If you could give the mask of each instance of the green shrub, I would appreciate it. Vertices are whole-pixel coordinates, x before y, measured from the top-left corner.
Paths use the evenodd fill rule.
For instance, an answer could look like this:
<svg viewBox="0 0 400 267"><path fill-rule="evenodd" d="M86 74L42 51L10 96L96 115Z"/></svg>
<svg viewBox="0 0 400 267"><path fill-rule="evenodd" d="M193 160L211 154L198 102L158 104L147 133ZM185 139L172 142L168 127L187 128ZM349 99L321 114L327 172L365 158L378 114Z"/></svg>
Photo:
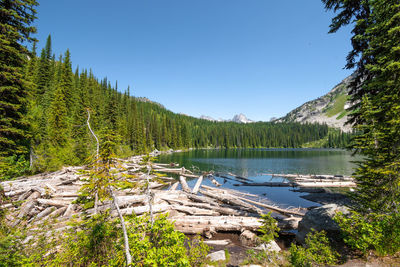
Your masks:
<svg viewBox="0 0 400 267"><path fill-rule="evenodd" d="M326 233L323 231L319 232L313 231L306 236L305 245L304 247L293 244L292 245L289 250L290 253L289 260L292 265L296 267L309 267L317 265L335 265L338 261L338 253L331 248L329 240L326 236Z"/></svg>
<svg viewBox="0 0 400 267"><path fill-rule="evenodd" d="M202 238L198 235L197 236L192 239L192 240L188 241L188 249L187 253L189 260L190 266L195 266L195 267L199 266L203 266L206 262L207 261L206 256L207 256L209 251L210 251L210 247L203 242Z"/></svg>
<svg viewBox="0 0 400 267"><path fill-rule="evenodd" d="M278 237L279 228L277 225L277 221L273 218L271 216L271 212L267 213L269 214L263 214L261 215L262 223L261 228L260 226L259 230L262 234L259 238L261 239L260 240L266 243L268 243Z"/></svg>
<svg viewBox="0 0 400 267"><path fill-rule="evenodd" d="M390 214L381 214L371 213L366 215L353 211L352 211L350 215L344 215L341 213L337 214L334 219L340 226L342 233L344 242L351 248L359 251L366 255L369 250L375 250L377 254L383 256L388 255L392 255L400 251L400 215L396 213Z"/></svg>
<svg viewBox="0 0 400 267"><path fill-rule="evenodd" d="M29 171L29 161L26 160L24 156L20 156L14 155L13 156L2 158L0 158L0 180L6 180L21 176L25 174Z"/></svg>
<svg viewBox="0 0 400 267"><path fill-rule="evenodd" d="M246 256L245 260L240 264L244 265L248 265L255 264L267 266L282 266L283 264L281 257L279 257L279 255L276 251L264 250L257 251L252 249L246 251L247 256Z"/></svg>

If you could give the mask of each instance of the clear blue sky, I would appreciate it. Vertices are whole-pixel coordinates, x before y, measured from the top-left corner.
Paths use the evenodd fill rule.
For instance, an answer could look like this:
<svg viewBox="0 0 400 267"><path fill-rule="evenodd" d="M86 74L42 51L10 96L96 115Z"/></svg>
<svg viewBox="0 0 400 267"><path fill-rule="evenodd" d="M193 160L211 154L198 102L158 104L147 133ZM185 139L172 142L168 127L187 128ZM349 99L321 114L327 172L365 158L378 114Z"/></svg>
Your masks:
<svg viewBox="0 0 400 267"><path fill-rule="evenodd" d="M39 0L37 27L38 31L39 48L43 47L48 34L52 35L53 51L57 56L69 48L72 56L73 67L92 68L98 78L107 77L113 84L117 79L119 90L123 91L130 85L133 96L143 96L160 103L172 111L198 117L203 114L218 118L231 119L235 113L243 113L252 120L268 120L272 117L279 117L305 102L324 94L352 72L343 69L346 56L351 47L349 29L342 30L336 34L327 34L333 14L325 12L320 0L282 0L278 1L256 0L107 0Z"/></svg>

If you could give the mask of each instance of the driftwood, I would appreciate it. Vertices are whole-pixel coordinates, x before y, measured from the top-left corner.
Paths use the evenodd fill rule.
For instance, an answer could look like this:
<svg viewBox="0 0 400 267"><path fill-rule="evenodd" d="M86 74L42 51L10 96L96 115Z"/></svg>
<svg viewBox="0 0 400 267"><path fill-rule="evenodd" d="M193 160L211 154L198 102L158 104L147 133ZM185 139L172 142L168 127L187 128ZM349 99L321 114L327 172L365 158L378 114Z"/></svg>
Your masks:
<svg viewBox="0 0 400 267"><path fill-rule="evenodd" d="M252 205L237 199L237 198L231 195L227 194L219 194L215 192L206 191L204 190L200 190L200 193L204 195L218 200L229 205L232 205L240 207L245 210L251 212L255 213L260 214L262 213L260 209Z"/></svg>
<svg viewBox="0 0 400 267"><path fill-rule="evenodd" d="M177 188L179 184L179 182L175 182L169 189L169 191L175 191Z"/></svg>
<svg viewBox="0 0 400 267"><path fill-rule="evenodd" d="M293 210L285 209L284 209L270 205L263 203L240 197L237 198L240 199L246 202L248 202L267 209L278 212L285 215L291 215L304 216L304 213L298 212Z"/></svg>
<svg viewBox="0 0 400 267"><path fill-rule="evenodd" d="M203 180L203 176L200 176L197 181L192 191L193 194L197 194L199 190L201 184Z"/></svg>
<svg viewBox="0 0 400 267"><path fill-rule="evenodd" d="M138 189L127 189L119 190L112 188L113 199L101 202L96 200L97 212L103 212L110 208L110 216L117 217L133 214L140 216L146 213L161 213L170 212L170 220L175 222L177 229L185 233L199 233L209 237L219 231L239 231L246 229L254 231L261 225L259 214L265 213L266 208L288 216L286 219L277 213L279 225L282 229L294 229L297 225L301 212L277 208L255 200L256 195L248 194L231 189L224 189L202 185L203 177L191 173L183 167L174 169L169 165L159 165L155 164L152 166L158 170L166 171L180 175L179 181L175 182L168 190L151 190L150 194L141 194ZM73 215L79 218L80 214L91 215L95 213L95 209L82 210L78 205L72 203L80 194L78 190L88 177L77 174L78 168L67 167L60 171L27 177L9 182L0 183L12 202L3 204L2 208L9 209L10 224L15 226L19 224L39 228L44 221L58 217L57 221L53 228L60 232L68 228L67 223ZM133 157L123 162L130 170L140 169L141 157ZM139 183L143 183L147 180L150 189L161 185L153 182L143 174L137 174L138 177L145 177L146 179L139 179ZM193 189L188 186L186 180L187 176L198 178ZM12 201L22 201L22 206L13 205ZM245 181L244 177L234 177L238 180ZM126 173L126 168L117 172ZM179 183L183 190L177 190ZM295 215L298 217L289 217L289 215ZM300 182L308 182L306 179Z"/></svg>
<svg viewBox="0 0 400 267"><path fill-rule="evenodd" d="M174 222L176 229L186 234L202 234L210 230L210 227L215 228L212 230L219 231L232 231L253 230L257 230L261 225L260 219L253 217L245 217L223 216L186 216L184 217L175 217L171 218Z"/></svg>
<svg viewBox="0 0 400 267"><path fill-rule="evenodd" d="M187 184L185 177L181 176L178 178L180 178L180 182L182 187L182 190L188 193L192 192L191 191L188 185Z"/></svg>

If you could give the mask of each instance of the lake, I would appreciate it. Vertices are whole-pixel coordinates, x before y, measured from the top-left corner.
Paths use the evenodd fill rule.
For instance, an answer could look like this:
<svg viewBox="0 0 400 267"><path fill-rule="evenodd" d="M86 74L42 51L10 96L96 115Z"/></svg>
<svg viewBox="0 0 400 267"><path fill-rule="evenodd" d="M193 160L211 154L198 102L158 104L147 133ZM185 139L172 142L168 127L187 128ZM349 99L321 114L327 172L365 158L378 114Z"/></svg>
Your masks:
<svg viewBox="0 0 400 267"><path fill-rule="evenodd" d="M167 163L178 163L187 169L199 171L214 171L225 175L229 173L245 177L254 182L285 181L285 178L274 177L267 175L272 173L283 174L318 174L341 175L351 175L354 171L356 165L352 162L359 159L352 156L351 152L343 150L333 149L242 149L208 150L204 149L168 154L163 154L158 157L158 162ZM268 200L271 204L275 204L284 207L306 207L319 205L300 197L308 193L293 192L291 187L242 186L235 186L238 182L233 179L227 179L219 177L214 177L218 182L224 185L222 187L235 189L241 191L257 195ZM212 185L210 180L206 179L202 184ZM194 184L195 180L189 180L188 183L191 188ZM235 177L227 175L228 178L233 178Z"/></svg>

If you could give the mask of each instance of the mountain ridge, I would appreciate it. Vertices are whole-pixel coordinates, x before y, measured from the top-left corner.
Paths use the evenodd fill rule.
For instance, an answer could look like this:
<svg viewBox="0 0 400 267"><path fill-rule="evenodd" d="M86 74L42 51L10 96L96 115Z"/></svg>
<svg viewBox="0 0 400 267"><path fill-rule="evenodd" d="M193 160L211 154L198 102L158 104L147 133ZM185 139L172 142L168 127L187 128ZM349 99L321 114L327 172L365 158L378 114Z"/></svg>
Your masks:
<svg viewBox="0 0 400 267"><path fill-rule="evenodd" d="M338 128L343 131L348 132L352 132L352 127L346 123L348 118L348 109L350 106L348 94L350 89L349 85L352 79L352 74L335 86L326 94L316 99L309 101L294 109L281 118L274 120L274 122L289 122L312 123L317 123L326 124L331 127Z"/></svg>

